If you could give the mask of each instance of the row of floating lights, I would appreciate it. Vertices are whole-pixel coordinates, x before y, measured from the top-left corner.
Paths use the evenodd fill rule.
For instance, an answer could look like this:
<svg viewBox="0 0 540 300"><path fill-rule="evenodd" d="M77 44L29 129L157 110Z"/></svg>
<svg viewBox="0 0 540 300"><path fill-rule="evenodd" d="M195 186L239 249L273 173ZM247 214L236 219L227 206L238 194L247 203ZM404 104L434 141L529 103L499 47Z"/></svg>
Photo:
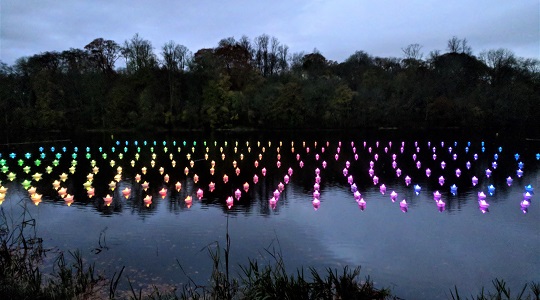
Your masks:
<svg viewBox="0 0 540 300"><path fill-rule="evenodd" d="M97 162L92 159L91 164L93 172L87 176L88 181L83 184L87 192L89 197L93 197L95 192L92 186L92 177L99 172L99 167L96 166ZM316 168L316 173L312 203L314 208L318 209L320 205L320 172ZM73 201L73 196L67 193L67 189L60 187L59 180L53 181L53 186L58 192L59 196L63 198L69 206ZM25 189L27 189L32 200L37 205L41 200L41 195L36 193L36 188L31 186L31 181L25 180L21 183ZM351 175L348 180L355 199L362 210L366 208L366 203L357 189L354 183ZM528 185L520 206L525 210L528 208L533 192L532 186ZM281 181L269 202L270 207L275 209L280 193L285 189ZM76 172L78 147L74 147L74 152L71 156L73 159L69 168L69 172L73 174ZM117 169L118 173L108 186L112 191L116 186L116 182L120 182L122 178L122 168L120 165ZM478 195L479 201L479 208L486 208L483 212L487 211L488 204L484 193L480 191ZM371 161L368 173L373 178L373 182L376 186L379 180L374 171L374 162ZM397 177L400 177L402 172L397 166L397 155L393 153L392 157L393 161L392 166L396 171ZM440 210L444 208L445 204L439 196L438 191L434 193L434 198ZM6 164L6 160L2 158L0 153L0 169L3 173L7 173L9 169ZM22 167L24 173L29 174L31 169L28 165L23 167L25 161L22 159L18 159L17 164ZM55 167L59 165L59 161L62 157L62 153L57 152L51 164ZM3 187L0 181L0 204L5 198L7 188ZM518 177L522 177L524 164L520 160L516 173ZM152 145L150 148L152 155L151 168L155 167L156 154ZM336 161L338 161L341 147L341 142L339 142L334 156ZM134 145L138 147L134 158L138 161L141 148L135 140ZM416 168L421 169L421 163L417 158L417 154L415 153L412 158L416 163ZM498 154L495 152L492 167L495 171L497 167ZM292 174L292 168L289 168L288 173L284 178L284 182L288 183ZM36 173L31 177L36 182L42 179L42 173ZM109 206L112 201L112 196L108 195L103 198L105 203ZM39 149L41 159L46 159L45 149L41 146ZM8 180L13 181L16 179L16 173L10 172L7 176ZM232 195L226 199L227 207L231 208L233 204ZM408 203L404 200L400 202L400 207L406 212ZM359 157L353 142L351 142L355 160L358 160ZM147 195L144 200L144 204L150 205L152 202L151 196ZM194 162L191 158L191 154L189 153L185 156L190 162L190 167L194 168ZM346 177L351 163L347 161L343 171ZM121 192L128 199L131 192L128 187ZM98 149L103 159L107 160L107 155L100 146ZM454 183L450 188L453 195L457 194L457 187ZM280 147L277 148L278 155L277 168L281 165L279 150L282 145L280 141ZM203 189L198 189L196 194L200 200L203 196ZM239 200L241 193L239 188L234 192L236 200ZM65 173L60 174L60 181L66 181L68 175ZM412 181L409 176L405 176L405 183L408 187ZM85 158L91 159L90 149L87 146ZM295 156L299 162L299 166L303 168L303 163L300 159L300 153ZM478 183L478 178L473 175L472 180L473 187ZM491 184L488 188L488 193L492 195L495 188ZM390 195L394 202L397 198L397 194L394 190ZM206 148L205 159L208 160L209 148L204 141ZM436 147L433 147L433 160L437 160ZM49 175L52 171L53 167L48 166L44 169ZM236 161L234 161L235 172L238 177L240 170L236 165ZM486 168L486 175L489 179L493 171ZM440 186L444 185L445 179L442 175L439 179ZM421 187L415 184L414 189L416 193L420 193ZM212 192L215 187L215 183L211 182L208 189ZM383 194L387 191L383 183L379 188ZM125 141L126 146L123 149L125 154L129 151L128 146L129 142ZM399 152L404 153L405 142L402 142ZM17 156L14 152L8 155L10 159L14 160ZM33 162L38 168L41 164L41 160L37 159ZM387 154L392 145L391 141L388 146L383 149ZM164 198L166 195L166 189L162 189L159 194ZM163 150L166 154L169 150L166 146L166 142L163 142ZM142 182L141 187L146 190L149 184L146 182ZM27 153L23 156L28 160L31 160L32 154ZM220 147L221 156L223 161L225 158L225 153L223 153L223 147ZM175 185L177 191L181 190L181 185L178 181ZM457 168L455 172L457 178L461 175L461 171ZM511 185L513 180L511 177L507 177L507 184ZM431 170L427 167L426 172L427 177L431 176ZM421 152L417 142L415 142L416 151L417 153ZM246 182L243 187L246 192L249 188L249 184ZM310 150L303 141L303 146L308 154ZM257 184L258 178L256 173L253 178L253 182ZM470 141L465 148L465 152L469 153ZM186 203L191 203L192 199L190 195L186 199ZM446 164L443 160L441 163L441 169L445 169ZM196 142L193 142L192 153L195 153ZM249 153L252 150L249 146L249 142L245 142ZM228 180L228 176L224 174L223 179L225 184ZM116 165L115 161L111 159L110 166L113 167ZM471 169L471 163L467 161L466 165L467 169ZM294 142L291 142L291 152L294 153ZM195 183L199 180L196 173L193 177ZM122 160L124 154L120 152L117 157ZM173 153L170 153L170 158L174 167ZM135 178L138 184L141 176L137 174ZM373 156L375 161L379 160L376 152ZM452 156L453 160L457 160L457 155L455 152ZM540 153L536 153L536 159L540 161ZM212 161L211 175L213 175L214 161ZM51 146L50 153L55 153L55 148ZM67 147L62 147L61 152L67 152ZM517 162L520 157L517 153L514 156ZM266 169L262 167L262 173L265 177ZM485 146L482 141L482 152L485 152ZM317 153L314 158L318 161L320 155ZM238 141L233 151L237 153ZM478 154L473 155L474 160L478 160ZM142 167L141 172L146 173L146 167ZM110 151L113 153L117 150L113 146ZM327 164L324 160L321 165L325 168ZM367 152L372 153L373 148L369 147ZM131 166L135 166L135 160L131 160ZM190 172L187 166L185 170L186 175ZM451 155L453 150L450 146L448 150ZM324 153L325 148L321 146L321 153ZM168 182L167 178L167 174L164 175L165 182ZM244 155L240 153L240 159L243 160ZM142 145L146 146L149 144L145 141ZM364 150L368 144L364 141ZM262 154L259 154L259 160L262 160ZM376 147L379 148L379 142L376 142ZM257 159L254 166L258 167ZM444 147L444 142L441 142L441 147ZM498 148L500 154L503 148ZM256 144L260 148L260 141ZM329 141L325 144L329 148ZM264 145L261 152L265 152ZM160 172L163 176L162 168L161 166ZM271 142L268 142L268 146L271 147ZM427 148L431 147L430 141ZM458 146L456 141L453 146ZM121 145L117 140L117 146ZM176 142L173 142L173 146L176 146ZM214 146L217 146L217 142L214 142ZM178 147L178 153L182 149ZM185 140L183 145L187 146ZM317 146L317 142L315 142L315 149ZM154 146L158 145L154 142ZM225 145L227 148L227 141Z"/></svg>

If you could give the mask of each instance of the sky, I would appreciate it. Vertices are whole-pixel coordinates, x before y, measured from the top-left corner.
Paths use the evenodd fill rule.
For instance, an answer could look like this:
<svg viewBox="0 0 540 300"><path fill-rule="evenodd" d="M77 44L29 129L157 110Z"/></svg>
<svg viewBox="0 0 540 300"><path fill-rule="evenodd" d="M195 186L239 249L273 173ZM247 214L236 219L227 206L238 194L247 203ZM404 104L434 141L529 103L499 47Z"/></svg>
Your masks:
<svg viewBox="0 0 540 300"><path fill-rule="evenodd" d="M300 52L311 53L315 48L329 60L342 62L357 51L363 51L373 56L384 57L403 57L402 49L411 44L420 44L425 59L431 50L439 50L446 53L447 41L454 36L468 41L475 56L482 51L503 48L510 50L519 57L540 59L540 0L303 0L252 0L81 0L0 0L0 60L11 66L18 58L48 51L61 51L73 48L81 49L96 38L110 39L122 44L136 34L152 43L155 53L159 54L163 45L169 41L184 45L194 53L199 49L216 47L221 39L232 37L239 39L244 34L252 40L256 37L265 34L275 37L283 44L288 46L290 53Z"/></svg>

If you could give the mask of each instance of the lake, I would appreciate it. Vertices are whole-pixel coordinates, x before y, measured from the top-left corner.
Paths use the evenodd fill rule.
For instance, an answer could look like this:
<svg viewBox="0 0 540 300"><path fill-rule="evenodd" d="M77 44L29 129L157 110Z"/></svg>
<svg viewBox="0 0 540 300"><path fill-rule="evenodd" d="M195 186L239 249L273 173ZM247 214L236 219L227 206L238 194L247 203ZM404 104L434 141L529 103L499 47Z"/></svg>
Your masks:
<svg viewBox="0 0 540 300"><path fill-rule="evenodd" d="M504 279L514 291L531 281L540 281L540 207L533 189L539 186L540 142L517 137L465 136L461 133L376 131L371 133L355 132L221 133L206 135L199 133L157 134L91 134L83 136L34 136L31 140L12 138L0 146L1 186L8 188L1 209L15 219L25 208L37 224L37 234L44 239L44 246L64 251L80 249L86 259L109 276L126 266L121 286L126 287L128 277L138 289L153 285L180 286L191 280L207 285L212 265L207 249L225 248L227 231L231 240L230 257L232 275L240 272L238 265L247 265L251 258L263 263L272 262L271 253L281 253L288 270L337 268L362 266L360 277L370 276L378 288L388 287L397 296L407 299L448 299L455 285L463 295L478 294L482 286L490 289L493 278Z"/></svg>

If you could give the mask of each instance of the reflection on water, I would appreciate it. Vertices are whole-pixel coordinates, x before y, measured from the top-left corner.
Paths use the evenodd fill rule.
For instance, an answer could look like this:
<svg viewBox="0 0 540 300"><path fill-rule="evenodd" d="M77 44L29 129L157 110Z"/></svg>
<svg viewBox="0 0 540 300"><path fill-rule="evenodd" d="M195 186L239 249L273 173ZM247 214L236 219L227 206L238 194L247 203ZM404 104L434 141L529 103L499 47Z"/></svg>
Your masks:
<svg viewBox="0 0 540 300"><path fill-rule="evenodd" d="M517 286L531 280L539 280L540 259L534 254L540 245L538 230L540 208L535 202L534 189L538 184L540 145L533 142L507 143L503 141L429 138L411 139L312 138L307 139L242 137L225 139L182 139L144 140L122 139L74 141L0 148L0 199L3 210L15 215L25 207L38 221L38 229L46 244L64 250L81 249L111 274L126 264L129 277L141 283L179 284L187 282L186 275L200 282L207 280L211 265L205 247L216 242L224 243L228 221L232 242L232 262L244 265L249 257L268 261L262 250L278 246L291 270L305 265L319 268L361 264L366 275L372 276L379 287L391 287L400 297L420 299L446 298L448 289L455 285L473 293L496 277L502 278Z"/></svg>

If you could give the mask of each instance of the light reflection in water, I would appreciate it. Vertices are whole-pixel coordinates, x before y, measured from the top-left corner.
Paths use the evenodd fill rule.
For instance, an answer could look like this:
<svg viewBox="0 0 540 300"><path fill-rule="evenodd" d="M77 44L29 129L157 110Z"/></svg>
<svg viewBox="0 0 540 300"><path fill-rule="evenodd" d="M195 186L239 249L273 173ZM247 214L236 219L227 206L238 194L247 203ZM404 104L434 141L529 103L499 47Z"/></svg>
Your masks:
<svg viewBox="0 0 540 300"><path fill-rule="evenodd" d="M403 141L343 140L341 147L338 140L324 140L292 140L288 142L250 140L246 141L178 142L177 147L165 147L172 141L141 143L119 141L126 146L121 153L106 150L110 145L78 145L78 149L87 149L85 155L72 156L73 146L55 145L37 165L31 159L39 156L39 147L33 150L3 152L0 194L1 208L12 207L20 199L35 204L32 209L47 244L64 249L92 249L101 230L107 226L108 250L92 258L100 262L108 259L115 262L107 267L112 270L123 263L159 276L170 283L178 283L178 268L173 267L175 257L185 264L190 275L202 280L207 280L207 259L199 250L214 241L224 241L224 217L231 217L232 254L236 263L247 263L247 257L257 258L270 242L277 239L291 268L310 265L320 268L345 264L362 265L370 276L385 286L393 285L398 296L412 298L426 286L436 287L429 295L437 298L454 285L472 289L488 283L496 276L510 280L535 276L540 263L532 254L540 245L537 233L539 208L534 202L533 185L538 183L538 161L534 155L538 150L520 151L520 165L513 152L497 151L499 145L446 141L453 148L433 147L444 141ZM402 275L415 270L414 279ZM58 156L59 152L64 146L67 154ZM495 168L492 160L496 151L497 163ZM505 149L512 149L513 145L501 145ZM392 192L388 201L387 190Z"/></svg>

